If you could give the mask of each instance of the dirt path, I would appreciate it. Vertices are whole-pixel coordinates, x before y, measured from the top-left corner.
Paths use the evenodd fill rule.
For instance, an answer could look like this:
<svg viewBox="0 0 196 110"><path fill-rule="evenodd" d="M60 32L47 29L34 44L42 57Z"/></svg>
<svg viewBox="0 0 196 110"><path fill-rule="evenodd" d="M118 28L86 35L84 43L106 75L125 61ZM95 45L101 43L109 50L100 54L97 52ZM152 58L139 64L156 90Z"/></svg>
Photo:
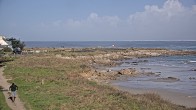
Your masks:
<svg viewBox="0 0 196 110"><path fill-rule="evenodd" d="M14 110L25 110L24 105L20 100L18 96L17 94L16 99L14 103L9 99L8 100L9 96L8 91L10 85L12 85L8 83L6 78L3 76L3 72L4 68L0 67L0 86L4 87L3 88L2 93L3 91L4 97L5 95L6 102L11 109ZM19 89L20 91L20 86Z"/></svg>

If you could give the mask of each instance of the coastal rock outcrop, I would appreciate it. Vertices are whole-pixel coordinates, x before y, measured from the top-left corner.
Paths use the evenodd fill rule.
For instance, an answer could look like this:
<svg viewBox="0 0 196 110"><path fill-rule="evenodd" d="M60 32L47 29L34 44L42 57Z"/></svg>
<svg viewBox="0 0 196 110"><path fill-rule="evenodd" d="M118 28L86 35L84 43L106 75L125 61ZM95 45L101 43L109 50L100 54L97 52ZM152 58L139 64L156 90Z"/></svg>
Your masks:
<svg viewBox="0 0 196 110"><path fill-rule="evenodd" d="M180 81L180 79L173 77L169 77L165 78L158 78L152 81L159 82L173 82Z"/></svg>
<svg viewBox="0 0 196 110"><path fill-rule="evenodd" d="M191 69L191 71L196 71L196 69Z"/></svg>
<svg viewBox="0 0 196 110"><path fill-rule="evenodd" d="M134 68L126 68L128 69L123 69L118 72L118 74L123 75L132 75L137 73L136 69Z"/></svg>
<svg viewBox="0 0 196 110"><path fill-rule="evenodd" d="M195 77L191 77L188 79L192 80L196 80L196 78Z"/></svg>

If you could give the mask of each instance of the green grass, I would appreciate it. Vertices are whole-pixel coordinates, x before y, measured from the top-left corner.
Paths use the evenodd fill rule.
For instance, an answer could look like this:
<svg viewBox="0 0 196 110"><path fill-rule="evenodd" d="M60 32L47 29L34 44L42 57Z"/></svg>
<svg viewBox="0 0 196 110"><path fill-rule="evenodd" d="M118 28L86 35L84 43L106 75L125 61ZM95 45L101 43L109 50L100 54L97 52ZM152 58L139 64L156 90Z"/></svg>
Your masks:
<svg viewBox="0 0 196 110"><path fill-rule="evenodd" d="M140 95L132 95L128 93L117 90L105 85L100 85L93 81L89 81L81 76L80 73L84 72L89 70L89 66L83 66L86 65L85 61L74 60L70 60L58 58L47 56L23 56L13 61L8 63L4 71L7 77L12 77L13 80L10 82L15 82L19 87L18 93L23 102L25 102L25 106L27 109L38 110L90 110L94 109L95 110L144 110L184 110L185 108L177 106L168 102L164 101L157 96L152 94Z"/></svg>
<svg viewBox="0 0 196 110"><path fill-rule="evenodd" d="M122 49L118 48L120 49L116 48L76 48L72 49L69 51L64 51L61 49L56 48L54 49L49 49L49 53L52 54L59 54L63 56L71 57L82 56L93 56L101 54L105 54L115 52L130 51L128 50L132 51L132 49Z"/></svg>
<svg viewBox="0 0 196 110"><path fill-rule="evenodd" d="M0 110L11 110L8 106L5 100L5 98L2 91L2 87L0 85Z"/></svg>

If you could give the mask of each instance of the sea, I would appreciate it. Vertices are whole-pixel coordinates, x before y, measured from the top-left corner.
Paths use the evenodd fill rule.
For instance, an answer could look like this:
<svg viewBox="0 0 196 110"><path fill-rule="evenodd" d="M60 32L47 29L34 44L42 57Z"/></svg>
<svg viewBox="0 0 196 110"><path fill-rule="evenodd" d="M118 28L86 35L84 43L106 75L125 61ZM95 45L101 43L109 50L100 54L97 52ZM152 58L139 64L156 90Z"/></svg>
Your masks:
<svg viewBox="0 0 196 110"><path fill-rule="evenodd" d="M135 48L162 48L178 50L196 50L196 41L25 41L26 47L31 48L37 48L35 47L42 48L63 48L61 47L68 48Z"/></svg>
<svg viewBox="0 0 196 110"><path fill-rule="evenodd" d="M134 88L159 89L163 89L185 93L192 97L196 97L196 55L185 55L181 56L163 56L147 58L132 59L128 59L121 61L121 65L114 67L108 69L114 70L118 70L126 68L134 68L142 72L151 72L157 74L157 75L148 76L144 75L142 75L134 77L130 77L125 80L115 82L115 85L121 86L129 88ZM43 47L50 48L102 48L163 48L173 50L192 50L196 51L196 41L54 41L50 42L42 41L26 41L25 43L27 48L34 48L38 47L43 48ZM167 78L169 77L178 78L178 81L157 81L158 78ZM134 62L138 62L137 65L132 63Z"/></svg>

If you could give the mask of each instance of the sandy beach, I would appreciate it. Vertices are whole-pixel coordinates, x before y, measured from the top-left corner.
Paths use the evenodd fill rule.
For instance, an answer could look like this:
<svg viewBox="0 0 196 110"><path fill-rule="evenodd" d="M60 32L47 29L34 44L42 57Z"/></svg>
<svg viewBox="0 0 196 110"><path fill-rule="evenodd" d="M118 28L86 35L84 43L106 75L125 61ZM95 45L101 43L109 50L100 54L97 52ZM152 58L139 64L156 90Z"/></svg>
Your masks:
<svg viewBox="0 0 196 110"><path fill-rule="evenodd" d="M162 97L163 99L175 104L184 106L192 108L195 108L196 106L196 97L192 97L187 94L179 92L169 90L161 89L153 89L137 88L129 88L125 87L112 84L113 87L123 91L131 92L129 93L134 94L140 94L151 93L160 95L161 99Z"/></svg>

